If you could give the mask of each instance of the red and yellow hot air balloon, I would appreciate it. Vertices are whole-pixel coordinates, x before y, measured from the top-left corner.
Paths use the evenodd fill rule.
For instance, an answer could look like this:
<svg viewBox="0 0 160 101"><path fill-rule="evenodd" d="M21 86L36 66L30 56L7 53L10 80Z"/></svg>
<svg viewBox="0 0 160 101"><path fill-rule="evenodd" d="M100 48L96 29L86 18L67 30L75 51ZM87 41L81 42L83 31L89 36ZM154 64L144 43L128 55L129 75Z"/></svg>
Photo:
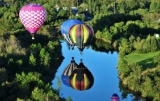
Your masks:
<svg viewBox="0 0 160 101"><path fill-rule="evenodd" d="M69 36L72 41L77 48L81 51L83 51L83 50L85 47L86 46L90 43L93 38L94 34L94 31L92 27L86 24L76 24L72 26L69 31Z"/></svg>
<svg viewBox="0 0 160 101"><path fill-rule="evenodd" d="M29 4L24 6L23 6L20 11L19 14L20 19L25 28L29 31L32 36L32 39L34 39L34 34L38 31L45 21L46 19L46 11L41 5L37 4Z"/></svg>
<svg viewBox="0 0 160 101"><path fill-rule="evenodd" d="M73 72L70 77L70 85L73 89L82 91L83 90L87 90L91 88L93 86L94 82L94 78L91 72L86 68L82 62L82 60L78 66L78 68L76 68Z"/></svg>
<svg viewBox="0 0 160 101"><path fill-rule="evenodd" d="M61 28L61 33L67 42L71 45L73 45L73 44L69 37L69 34L68 34L71 27L76 24L82 24L83 22L77 19L70 19L66 20L66 21L62 23Z"/></svg>

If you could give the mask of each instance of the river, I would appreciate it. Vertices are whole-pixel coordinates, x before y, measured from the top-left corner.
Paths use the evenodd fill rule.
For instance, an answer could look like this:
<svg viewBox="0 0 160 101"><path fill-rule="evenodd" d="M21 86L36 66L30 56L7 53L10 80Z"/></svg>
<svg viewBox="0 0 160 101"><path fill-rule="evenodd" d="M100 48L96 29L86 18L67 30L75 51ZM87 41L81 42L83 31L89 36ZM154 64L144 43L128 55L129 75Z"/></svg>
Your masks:
<svg viewBox="0 0 160 101"><path fill-rule="evenodd" d="M118 71L116 67L118 63L118 53L116 52L110 53L112 52L107 53L93 50L91 47L88 47L83 50L82 54L80 54L80 52L77 47L74 47L74 50L69 50L69 49L66 42L67 41L61 40L62 49L62 53L64 57L62 63L58 69L56 75L56 77L61 78L61 76L65 68L70 64L72 56L75 60L78 65L80 63L80 59L82 59L84 64L92 74L94 78L94 83L92 87L90 89L82 91L75 90L72 88L67 86L62 83L60 92L60 96L63 97L67 98L69 95L73 101L110 101L110 99L113 93L117 93L119 95L120 99L120 101L133 101L131 100L135 97L131 94L128 94L126 98L122 98L122 92L120 91L119 84ZM57 80L55 77L52 82L52 87L56 89L57 87Z"/></svg>

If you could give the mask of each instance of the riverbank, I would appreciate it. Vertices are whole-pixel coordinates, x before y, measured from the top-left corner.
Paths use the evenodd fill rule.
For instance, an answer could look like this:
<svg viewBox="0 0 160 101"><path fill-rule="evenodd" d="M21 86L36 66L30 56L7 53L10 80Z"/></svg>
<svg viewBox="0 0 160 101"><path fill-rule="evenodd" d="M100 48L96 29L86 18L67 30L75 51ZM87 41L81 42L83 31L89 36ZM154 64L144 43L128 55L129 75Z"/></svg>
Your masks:
<svg viewBox="0 0 160 101"><path fill-rule="evenodd" d="M119 63L118 67L119 73L119 77L122 81L122 84L130 90L136 93L137 93L145 99L144 101L159 101L160 99L159 94L160 88L159 90L160 78L159 80L160 66L159 62L160 56L160 51L155 51L157 52L150 52L145 54L135 53L131 53L127 55L120 58L119 59Z"/></svg>

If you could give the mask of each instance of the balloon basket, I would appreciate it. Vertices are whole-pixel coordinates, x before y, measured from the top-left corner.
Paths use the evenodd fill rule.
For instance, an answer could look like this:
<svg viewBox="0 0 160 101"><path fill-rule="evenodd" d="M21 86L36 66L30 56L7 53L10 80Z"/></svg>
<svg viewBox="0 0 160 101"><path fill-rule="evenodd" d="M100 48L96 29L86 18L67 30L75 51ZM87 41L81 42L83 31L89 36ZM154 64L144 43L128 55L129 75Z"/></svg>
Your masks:
<svg viewBox="0 0 160 101"><path fill-rule="evenodd" d="M35 38L33 33L32 36L32 40L36 39Z"/></svg>

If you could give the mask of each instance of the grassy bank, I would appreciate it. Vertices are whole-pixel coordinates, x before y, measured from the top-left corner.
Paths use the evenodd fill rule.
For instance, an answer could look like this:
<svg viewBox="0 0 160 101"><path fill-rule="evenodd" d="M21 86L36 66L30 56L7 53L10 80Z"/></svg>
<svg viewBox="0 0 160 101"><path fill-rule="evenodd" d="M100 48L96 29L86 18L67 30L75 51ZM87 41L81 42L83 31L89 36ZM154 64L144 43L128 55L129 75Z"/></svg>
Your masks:
<svg viewBox="0 0 160 101"><path fill-rule="evenodd" d="M153 62L153 60L152 62L153 58L159 54L160 54L160 51L155 51L157 52L153 52L145 54L136 53L132 53L126 56L127 58L127 60L129 64L138 63L149 63Z"/></svg>

